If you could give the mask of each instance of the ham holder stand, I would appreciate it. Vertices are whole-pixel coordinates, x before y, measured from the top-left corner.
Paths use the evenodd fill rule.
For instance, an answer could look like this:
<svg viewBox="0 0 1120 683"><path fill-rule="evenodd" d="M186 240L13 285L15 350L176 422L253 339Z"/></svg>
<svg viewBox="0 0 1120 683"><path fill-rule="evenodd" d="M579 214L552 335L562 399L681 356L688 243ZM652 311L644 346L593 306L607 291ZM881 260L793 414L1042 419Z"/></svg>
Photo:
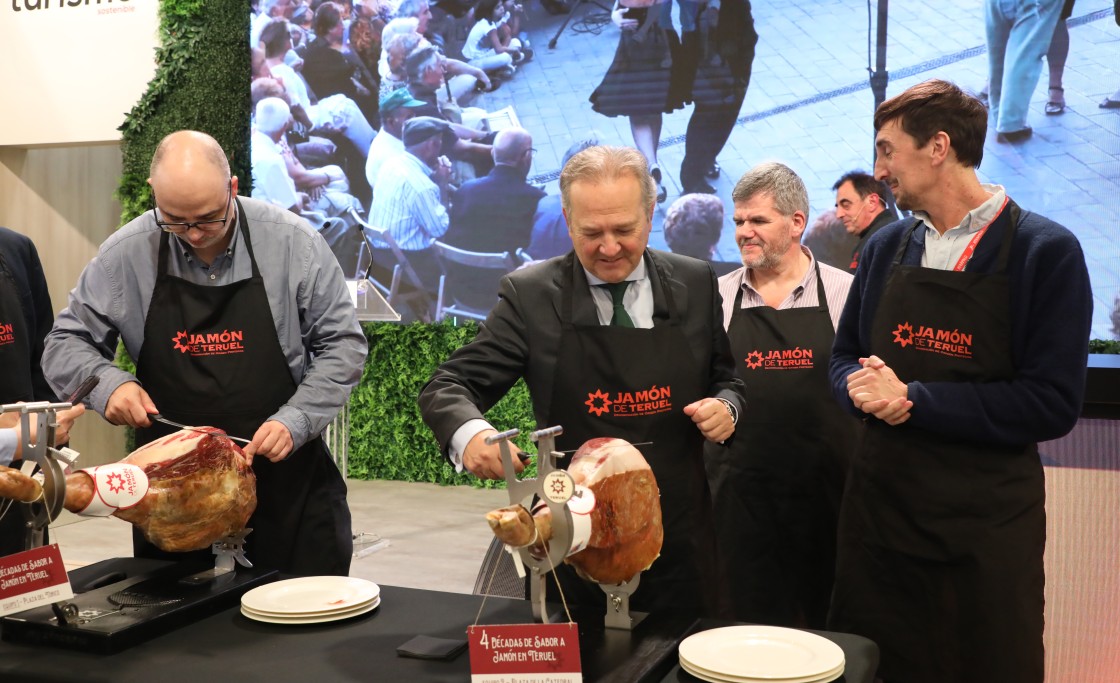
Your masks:
<svg viewBox="0 0 1120 683"><path fill-rule="evenodd" d="M65 469L75 463L80 454L68 448L57 449L49 445L54 442L57 425L57 412L71 408L72 402L38 402L32 403L7 404L0 406L0 414L18 411L21 425L22 461L21 473L31 477L37 466L42 475L43 496L35 502L19 504L26 523L24 547L29 549L43 546L46 528L61 514L65 500L66 484ZM31 444L31 420L36 420L37 443ZM5 505L0 501L0 508L15 504L9 501ZM8 507L8 514L15 512Z"/></svg>
<svg viewBox="0 0 1120 683"><path fill-rule="evenodd" d="M238 603L243 592L274 579L277 571L254 569L244 556L243 543L249 528L213 543L214 565L198 560L171 561L128 558L109 559L77 570L70 576L75 597L48 606L31 609L1 618L2 640L37 645L47 645L103 654L114 653L203 618ZM57 519L65 504L66 468L74 464L80 454L68 448L53 448L58 412L69 408L83 396L74 396L71 402L7 404L0 406L0 413L20 412L23 473L31 476L37 466L42 475L43 497L34 503L18 503L27 522L27 549L42 547L49 524ZM30 443L30 420L37 420L37 443ZM15 503L0 500L0 510ZM81 586L73 577L79 573L82 577Z"/></svg>
<svg viewBox="0 0 1120 683"><path fill-rule="evenodd" d="M537 558L530 550L531 545L519 548L506 547L513 555L519 575L524 576L526 565L532 573L530 587L533 616L537 622L548 623L549 619L545 603L545 588L547 576L571 551L576 532L572 511L568 505L571 498L581 496L570 474L556 465L565 453L555 451L555 438L563 433L561 425L533 431L529 436L538 446L536 478L519 479L516 475L509 439L519 434L519 430L513 429L486 437L486 444L498 443L511 505L521 504L529 507L534 499L548 506L551 512L552 537L547 544L547 556ZM639 585L640 573L624 583L617 585L598 584L606 595L606 612L604 625L607 629L632 630L648 615L641 612L630 612L630 597Z"/></svg>

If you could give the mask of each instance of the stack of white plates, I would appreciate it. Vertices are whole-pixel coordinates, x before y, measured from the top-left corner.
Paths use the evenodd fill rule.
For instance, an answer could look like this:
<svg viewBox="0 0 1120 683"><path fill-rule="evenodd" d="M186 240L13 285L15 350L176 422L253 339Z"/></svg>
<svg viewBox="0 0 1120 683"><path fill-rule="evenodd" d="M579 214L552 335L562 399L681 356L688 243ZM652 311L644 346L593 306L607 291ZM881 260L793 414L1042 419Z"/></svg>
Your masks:
<svg viewBox="0 0 1120 683"><path fill-rule="evenodd" d="M841 648L828 639L803 631L777 627L744 625L713 629L695 634L685 639L679 646L679 659L681 668L697 678L710 683L825 683L839 678L844 673L844 655Z"/></svg>
<svg viewBox="0 0 1120 683"><path fill-rule="evenodd" d="M252 589L242 596L240 612L248 618L264 622L280 624L315 624L345 619L370 612L380 604L380 590L377 584L363 579L337 576L312 576L279 581Z"/></svg>

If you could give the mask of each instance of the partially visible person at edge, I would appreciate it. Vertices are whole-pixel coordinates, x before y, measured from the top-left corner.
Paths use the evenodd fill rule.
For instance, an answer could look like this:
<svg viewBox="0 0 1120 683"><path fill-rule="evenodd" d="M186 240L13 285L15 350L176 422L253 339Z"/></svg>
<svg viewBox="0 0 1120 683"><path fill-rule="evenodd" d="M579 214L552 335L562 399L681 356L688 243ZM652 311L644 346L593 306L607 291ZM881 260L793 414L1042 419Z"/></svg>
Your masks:
<svg viewBox="0 0 1120 683"><path fill-rule="evenodd" d="M23 441L22 426L18 412L11 412L0 417L0 467L10 466L14 469L19 469L19 461L23 454ZM67 443L73 424L85 411L85 404L77 403L72 408L56 412L57 424L53 446L60 446ZM23 514L13 513L20 523L11 529L5 529L0 536L0 541L6 546L13 546L9 553L7 547L0 551L0 557L29 549L20 534L26 530ZM29 423L30 427L30 443L37 444L37 420L31 419ZM0 499L1 504L9 501Z"/></svg>
<svg viewBox="0 0 1120 683"><path fill-rule="evenodd" d="M738 437L729 448L706 448L705 459L713 498L719 546L725 560L735 620L789 627L824 629L832 590L837 528L841 497L859 422L836 404L831 395L827 368L836 326L853 278L849 273L821 263L799 242L807 221L809 198L803 180L789 167L773 162L758 165L742 176L732 190L736 243L740 248L741 267L719 279L725 325L738 372L748 396L762 396L740 420Z"/></svg>
<svg viewBox="0 0 1120 683"><path fill-rule="evenodd" d="M665 539L659 557L644 574L630 605L636 610L689 616L724 613L726 602L714 539L709 492L703 468L703 443L730 441L744 404L722 323L715 275L705 262L647 248L657 193L644 156L635 149L597 146L576 154L564 167L560 181L563 207L574 249L567 254L513 272L501 280L498 301L474 340L454 352L420 391L421 414L452 464L485 479L504 477L498 446L484 443L496 431L482 416L522 377L528 385L537 425L563 425L557 449L574 449L590 438L608 436L649 443L640 447L659 485ZM589 395L664 387L669 406L644 414L626 414L609 408L589 411ZM606 600L598 586L580 580L567 564L555 571L568 603L603 612Z"/></svg>
<svg viewBox="0 0 1120 683"><path fill-rule="evenodd" d="M248 524L247 557L257 566L303 575L348 574L352 551L351 523L344 482L320 436L360 379L367 348L338 263L322 237L299 216L265 202L237 196L238 183L218 142L204 133L180 130L165 137L157 147L150 166L153 207L114 233L85 268L45 343L44 374L55 390L64 395L89 375L101 378L90 397L91 406L113 424L135 427L141 445L175 430L151 419L155 413L185 424L214 426L252 440L244 449L256 473L258 505ZM184 559L184 553L164 554L134 532L134 551L137 557ZM135 376L113 365L119 337L136 364ZM208 548L197 557L213 558Z"/></svg>
<svg viewBox="0 0 1120 683"><path fill-rule="evenodd" d="M984 148L988 112L979 101L952 83L931 79L883 103L876 112L876 178L887 182L900 207L914 215L881 230L868 243L839 324L829 370L834 395L852 414L866 418L842 504L836 582L828 628L872 638L882 650L880 676L887 682L1042 683L1044 676L1043 635L1045 521L1043 472L1036 444L1068 433L1077 421L1082 403L1093 301L1083 251L1071 231L1016 204L999 185L981 185L976 173Z"/></svg>
<svg viewBox="0 0 1120 683"><path fill-rule="evenodd" d="M44 340L54 321L53 309L43 268L36 248L30 237L0 226L0 404L58 400L40 369ZM0 558L27 549L24 515L17 509L0 516ZM0 416L0 442L0 465L12 465L18 469L22 464L17 412ZM61 419L67 433L70 424L85 408L74 408L69 419Z"/></svg>
<svg viewBox="0 0 1120 683"><path fill-rule="evenodd" d="M867 242L879 229L898 219L895 212L887 206L887 187L872 176L861 171L852 171L843 175L832 187L836 194L835 208L837 217L843 222L846 232L859 238L851 256L847 271L854 273Z"/></svg>

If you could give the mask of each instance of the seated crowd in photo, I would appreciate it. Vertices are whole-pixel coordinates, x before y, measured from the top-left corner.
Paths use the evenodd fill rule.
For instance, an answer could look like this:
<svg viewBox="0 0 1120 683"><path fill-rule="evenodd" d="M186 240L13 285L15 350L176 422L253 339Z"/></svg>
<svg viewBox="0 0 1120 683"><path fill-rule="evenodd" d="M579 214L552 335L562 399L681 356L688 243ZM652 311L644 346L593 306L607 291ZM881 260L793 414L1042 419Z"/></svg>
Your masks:
<svg viewBox="0 0 1120 683"><path fill-rule="evenodd" d="M521 5L503 0L486 0L466 9L459 19L441 11L436 19L428 0L405 0L394 6L380 2L261 0L251 21L253 126L252 143L253 196L302 215L324 234L349 277L362 270L363 224L388 231L434 298L442 270L431 253L432 244L449 229L448 216L453 216L451 236L462 249L514 251L528 248L537 204L544 192L526 182L532 161L532 138L528 132L514 127L504 143L483 121L487 111L470 106L477 95L495 90L533 55L521 25L524 15ZM474 215L488 203L470 199L501 192L510 187L526 188L506 198L517 204L518 227L498 241L468 227L486 218ZM375 266L394 264L388 245L372 238ZM451 56L445 34L457 30L467 38ZM406 134L409 120L419 117L427 123L413 128L411 146Z"/></svg>

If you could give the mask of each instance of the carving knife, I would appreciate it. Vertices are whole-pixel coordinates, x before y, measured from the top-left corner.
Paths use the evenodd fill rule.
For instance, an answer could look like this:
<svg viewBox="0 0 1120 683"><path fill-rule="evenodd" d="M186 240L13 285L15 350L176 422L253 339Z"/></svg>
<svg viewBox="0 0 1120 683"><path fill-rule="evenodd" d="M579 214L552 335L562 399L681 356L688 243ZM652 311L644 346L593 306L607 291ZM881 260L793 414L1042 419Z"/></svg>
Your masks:
<svg viewBox="0 0 1120 683"><path fill-rule="evenodd" d="M182 424L172 421L164 417L160 414L156 413L147 415L151 419L164 424L182 429L210 434L217 437L225 437L237 442L243 443L247 445L251 443L251 440L240 437L231 436L227 434L215 434L209 430Z"/></svg>

